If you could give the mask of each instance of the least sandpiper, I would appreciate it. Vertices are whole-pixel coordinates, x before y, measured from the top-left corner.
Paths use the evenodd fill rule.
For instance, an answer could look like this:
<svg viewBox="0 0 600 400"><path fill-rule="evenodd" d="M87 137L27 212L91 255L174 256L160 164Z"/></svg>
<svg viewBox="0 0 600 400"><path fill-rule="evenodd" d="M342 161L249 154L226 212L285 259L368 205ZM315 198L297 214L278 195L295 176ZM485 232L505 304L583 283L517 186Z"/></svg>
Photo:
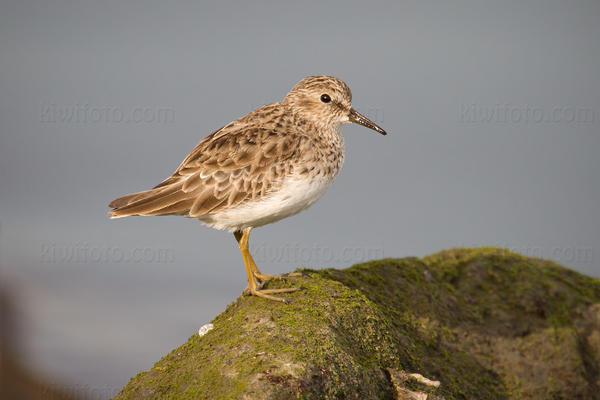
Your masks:
<svg viewBox="0 0 600 400"><path fill-rule="evenodd" d="M351 107L351 90L342 80L329 76L310 76L297 83L282 101L263 106L217 130L200 141L171 176L152 189L123 196L110 203L112 219L135 215L180 215L198 219L208 226L233 232L241 250L248 278L248 293L273 300L287 301L271 294L295 291L299 288L263 289L265 282L278 276L261 273L250 254L248 243L251 229L294 215L310 206L325 193L340 171L344 158L344 142L340 127L346 122L355 122L385 135L384 130Z"/></svg>

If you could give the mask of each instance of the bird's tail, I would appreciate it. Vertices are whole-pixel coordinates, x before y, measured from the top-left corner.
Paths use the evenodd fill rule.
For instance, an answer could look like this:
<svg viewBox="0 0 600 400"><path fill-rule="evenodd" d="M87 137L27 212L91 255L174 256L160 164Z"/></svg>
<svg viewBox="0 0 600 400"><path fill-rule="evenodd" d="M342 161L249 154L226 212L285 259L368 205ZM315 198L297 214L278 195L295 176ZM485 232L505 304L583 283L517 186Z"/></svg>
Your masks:
<svg viewBox="0 0 600 400"><path fill-rule="evenodd" d="M181 215L187 213L193 204L193 199L181 189L181 185L171 184L172 185L161 186L145 191L129 194L118 198L109 203L109 207L113 208L109 213L112 219L135 215L168 215L177 214Z"/></svg>

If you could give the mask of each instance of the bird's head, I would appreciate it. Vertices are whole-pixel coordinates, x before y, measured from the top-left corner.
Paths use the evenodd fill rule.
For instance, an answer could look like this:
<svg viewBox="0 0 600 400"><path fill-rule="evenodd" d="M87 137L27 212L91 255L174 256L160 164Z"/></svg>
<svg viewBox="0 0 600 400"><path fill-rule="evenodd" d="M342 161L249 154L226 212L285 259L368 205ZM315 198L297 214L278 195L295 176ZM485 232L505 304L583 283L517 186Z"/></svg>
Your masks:
<svg viewBox="0 0 600 400"><path fill-rule="evenodd" d="M306 77L296 84L286 96L283 103L293 107L294 111L318 126L325 128L329 127L338 128L344 123L352 122L361 124L386 136L386 131L352 108L352 94L346 83L339 79L331 76L320 75Z"/></svg>

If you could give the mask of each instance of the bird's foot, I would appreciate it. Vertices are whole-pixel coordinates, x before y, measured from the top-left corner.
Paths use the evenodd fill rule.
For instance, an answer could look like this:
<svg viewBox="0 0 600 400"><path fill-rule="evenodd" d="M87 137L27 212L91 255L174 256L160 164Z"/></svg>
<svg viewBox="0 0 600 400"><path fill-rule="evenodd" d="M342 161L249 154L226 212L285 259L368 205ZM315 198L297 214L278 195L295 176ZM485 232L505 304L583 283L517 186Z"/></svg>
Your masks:
<svg viewBox="0 0 600 400"><path fill-rule="evenodd" d="M281 280L286 279L284 278L291 277L304 276L304 274L299 272L294 272L277 275L265 274L257 271L253 274L255 278L259 283L259 288L263 286L267 282L274 279Z"/></svg>
<svg viewBox="0 0 600 400"><path fill-rule="evenodd" d="M278 280L282 280L288 277L303 276L302 273L295 272L278 275L264 274L258 271L253 273L254 278L258 284L254 285L253 289L250 284L243 292L249 294L280 302L289 303L287 299L279 297L273 296L270 294L283 293L287 293L297 291L302 289L302 287L283 288L273 289L264 289L264 286L270 281L275 279Z"/></svg>
<svg viewBox="0 0 600 400"><path fill-rule="evenodd" d="M302 289L299 287L291 287L293 288L270 289L260 289L250 290L250 294L261 297L271 300L282 302L288 304L291 302L288 299L280 297L270 295L270 294L281 293L287 293L297 291Z"/></svg>
<svg viewBox="0 0 600 400"><path fill-rule="evenodd" d="M297 291L303 289L300 287L285 288L273 289L261 289L262 285L254 289L247 287L244 289L243 293L265 298L271 300L277 301L289 304L289 300L284 298L273 296L270 294L283 293L287 293Z"/></svg>

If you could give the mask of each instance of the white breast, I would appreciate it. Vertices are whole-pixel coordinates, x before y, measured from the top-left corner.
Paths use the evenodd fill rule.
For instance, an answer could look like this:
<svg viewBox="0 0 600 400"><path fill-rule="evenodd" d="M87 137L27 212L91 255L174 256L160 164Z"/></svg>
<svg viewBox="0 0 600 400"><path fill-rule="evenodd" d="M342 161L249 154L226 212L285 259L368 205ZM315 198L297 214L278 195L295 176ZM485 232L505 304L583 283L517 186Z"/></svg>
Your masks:
<svg viewBox="0 0 600 400"><path fill-rule="evenodd" d="M223 210L216 213L200 217L201 221L210 226L217 229L226 229L232 231L240 230L250 227L256 227L271 223L292 215L296 214L310 206L324 194L334 181L335 177L309 179L305 176L293 176L286 179L282 187L277 191L262 199L241 204L233 208Z"/></svg>

